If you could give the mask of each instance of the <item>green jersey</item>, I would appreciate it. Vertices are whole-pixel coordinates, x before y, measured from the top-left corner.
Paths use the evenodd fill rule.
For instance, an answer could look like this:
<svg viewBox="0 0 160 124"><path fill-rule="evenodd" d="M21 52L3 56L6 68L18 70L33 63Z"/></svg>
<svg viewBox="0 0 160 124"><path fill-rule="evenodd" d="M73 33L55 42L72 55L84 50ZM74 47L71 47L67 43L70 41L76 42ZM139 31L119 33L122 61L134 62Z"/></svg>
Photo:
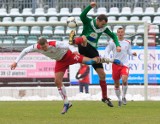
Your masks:
<svg viewBox="0 0 160 124"><path fill-rule="evenodd" d="M98 28L96 24L96 19L92 19L87 17L87 14L92 7L89 4L89 6L85 8L83 12L81 13L80 18L83 23L83 30L81 36L84 35L86 36L87 40L87 42L95 48L97 48L97 46L99 38L102 34L102 33L106 33L107 34L112 38L116 45L116 46L120 46L119 41L118 43L118 39L116 35L117 34L115 34L108 29L107 26L106 26L102 28Z"/></svg>

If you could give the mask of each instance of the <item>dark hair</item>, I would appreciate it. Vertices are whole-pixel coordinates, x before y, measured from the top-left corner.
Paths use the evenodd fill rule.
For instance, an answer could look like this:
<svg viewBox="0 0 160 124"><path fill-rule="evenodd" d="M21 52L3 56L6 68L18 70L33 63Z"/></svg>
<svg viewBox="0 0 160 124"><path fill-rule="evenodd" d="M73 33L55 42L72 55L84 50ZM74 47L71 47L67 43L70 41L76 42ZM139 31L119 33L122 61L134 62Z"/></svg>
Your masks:
<svg viewBox="0 0 160 124"><path fill-rule="evenodd" d="M45 45L46 42L47 44L47 40L45 38L41 38L38 40L38 44L41 45Z"/></svg>
<svg viewBox="0 0 160 124"><path fill-rule="evenodd" d="M122 27L119 27L118 30L126 30Z"/></svg>
<svg viewBox="0 0 160 124"><path fill-rule="evenodd" d="M107 22L108 22L108 19L106 15L105 14L101 14L96 18L100 21L104 21L103 20Z"/></svg>

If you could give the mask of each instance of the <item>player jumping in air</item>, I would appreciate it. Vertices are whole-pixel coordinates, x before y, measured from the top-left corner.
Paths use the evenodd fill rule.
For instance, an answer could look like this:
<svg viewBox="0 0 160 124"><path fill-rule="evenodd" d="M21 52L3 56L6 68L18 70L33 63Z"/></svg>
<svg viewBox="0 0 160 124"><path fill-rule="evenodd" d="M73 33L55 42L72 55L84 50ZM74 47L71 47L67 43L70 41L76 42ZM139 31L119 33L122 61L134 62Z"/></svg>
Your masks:
<svg viewBox="0 0 160 124"><path fill-rule="evenodd" d="M48 57L56 60L55 71L55 83L62 98L64 102L63 110L62 110L61 114L65 114L67 111L72 105L72 103L68 100L65 87L62 82L64 74L66 70L69 66L70 65L77 63L83 63L89 65L97 63L111 62L109 61L111 60L107 59L98 57L92 58L92 59L76 53L72 53L70 49L69 48L69 44L66 44L62 42L55 41L51 41L47 42L48 41L44 38L40 38L37 42L37 44L32 45L22 50L22 51L18 57L16 59L11 65L11 70L15 69L19 61L28 53L33 52L37 52L43 54ZM116 63L120 63L119 61L115 60L114 61L110 61Z"/></svg>
<svg viewBox="0 0 160 124"><path fill-rule="evenodd" d="M98 18L92 19L91 19L87 17L87 13L94 7L96 6L96 2L91 2L89 6L86 7L82 13L81 12L80 18L83 23L83 30L81 36L79 37L74 38L75 36L75 32L73 31L71 31L69 39L69 44L73 44L71 45L77 44L78 46L79 53L90 58L93 58L99 56L99 54L97 50L97 46L99 38L102 34L103 33L105 33L109 35L113 40L116 45L116 49L118 53L119 52L121 51L121 48L119 44L117 36L107 28L107 24L108 20L106 15L102 14L97 17ZM96 64L92 65L95 70L98 74L100 80L99 80L102 92L102 102L106 103L108 106L113 107L113 105L107 95L107 87L105 79L106 79L106 75L104 71L103 66L100 62L99 64Z"/></svg>

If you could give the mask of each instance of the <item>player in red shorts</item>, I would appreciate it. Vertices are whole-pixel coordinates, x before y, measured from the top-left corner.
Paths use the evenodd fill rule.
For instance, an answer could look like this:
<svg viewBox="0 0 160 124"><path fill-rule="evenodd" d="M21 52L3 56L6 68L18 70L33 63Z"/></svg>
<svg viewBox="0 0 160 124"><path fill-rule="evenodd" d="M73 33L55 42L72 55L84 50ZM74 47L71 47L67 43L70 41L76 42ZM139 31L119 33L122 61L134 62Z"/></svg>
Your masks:
<svg viewBox="0 0 160 124"><path fill-rule="evenodd" d="M113 58L116 59L120 60L123 63L120 65L112 64L112 77L114 81L115 89L116 96L118 97L118 105L121 106L123 102L124 105L126 105L126 94L128 86L127 80L128 80L129 71L128 62L128 55L130 55L137 56L136 52L133 52L132 54L131 48L130 41L124 39L125 31L123 28L119 28L117 31L117 34L120 46L121 46L121 52L117 52L116 50L116 46L113 41L110 41L108 45L105 50L105 55L103 55L107 58L110 52L112 51L113 53ZM120 87L120 83L119 81L121 77L122 79L122 98L121 100Z"/></svg>
<svg viewBox="0 0 160 124"><path fill-rule="evenodd" d="M62 98L64 102L64 106L62 112L60 113L65 114L72 105L70 101L69 103L66 92L65 87L62 82L64 74L66 70L69 66L70 65L77 63L83 63L89 65L97 63L101 63L110 62L110 60L108 59L97 57L90 59L92 58L85 57L81 55L76 53L72 53L70 49L69 48L69 44L66 44L62 42L55 41L51 41L47 42L48 41L44 38L40 38L37 43L37 44L32 45L24 49L23 50L17 58L11 65L11 69L15 69L17 65L17 64L27 53L32 52L37 52L43 54L48 57L56 60L55 71L55 83ZM111 62L118 63L119 63L119 61L115 61L117 60Z"/></svg>

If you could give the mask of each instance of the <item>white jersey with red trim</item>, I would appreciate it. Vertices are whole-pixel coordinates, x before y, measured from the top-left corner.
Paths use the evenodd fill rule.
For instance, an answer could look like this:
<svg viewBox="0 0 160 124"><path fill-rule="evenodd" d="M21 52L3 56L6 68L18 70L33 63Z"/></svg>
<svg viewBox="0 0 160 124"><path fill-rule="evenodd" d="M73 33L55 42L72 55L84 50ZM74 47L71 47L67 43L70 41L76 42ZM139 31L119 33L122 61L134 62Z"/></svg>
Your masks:
<svg viewBox="0 0 160 124"><path fill-rule="evenodd" d="M59 60L61 60L68 50L69 49L69 45L59 41L49 41L48 43L49 47L48 47L47 51L42 50L41 51L40 46L39 44L35 44L28 47L24 49L16 59L15 62L18 63L22 57L23 58L27 53L32 52L37 52L42 54L52 59Z"/></svg>
<svg viewBox="0 0 160 124"><path fill-rule="evenodd" d="M123 39L125 40L119 41L119 43L121 47L121 52L117 52L116 50L116 46L114 42L113 41L109 41L109 43L105 50L104 58L105 56L105 58L109 58L109 55L112 50L113 54L113 58L116 59L120 60L123 64L124 65L128 67L128 55L132 55L131 47L130 42L130 41Z"/></svg>

